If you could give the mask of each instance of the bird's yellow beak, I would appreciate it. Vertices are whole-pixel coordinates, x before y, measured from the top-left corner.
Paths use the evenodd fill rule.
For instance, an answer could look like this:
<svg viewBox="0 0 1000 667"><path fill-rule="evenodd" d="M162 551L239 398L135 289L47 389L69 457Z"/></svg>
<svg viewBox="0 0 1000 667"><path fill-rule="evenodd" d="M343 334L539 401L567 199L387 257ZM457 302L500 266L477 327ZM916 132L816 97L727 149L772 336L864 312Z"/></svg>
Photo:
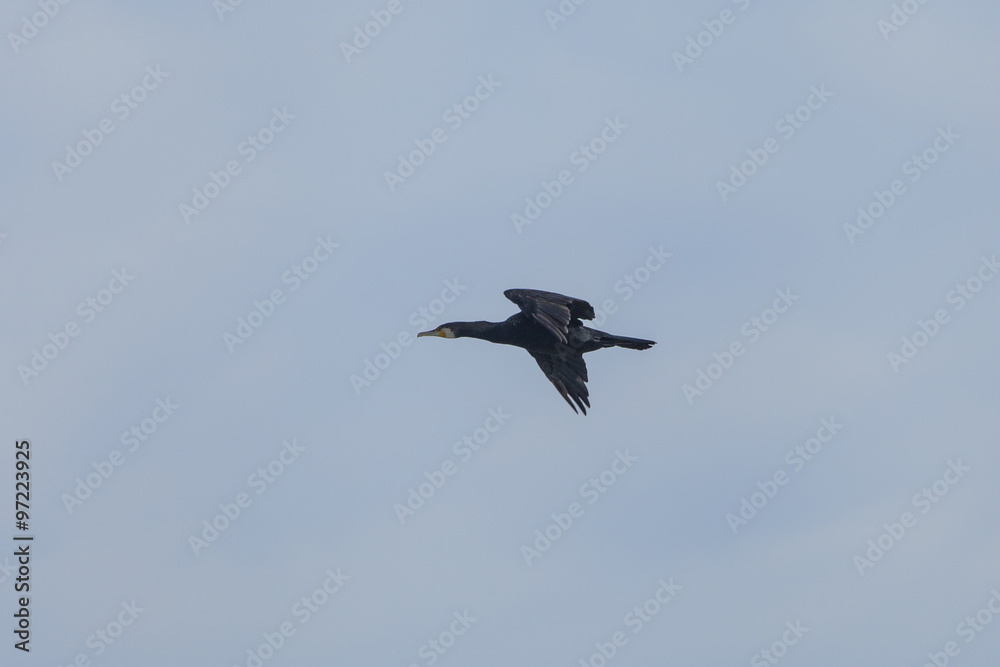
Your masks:
<svg viewBox="0 0 1000 667"><path fill-rule="evenodd" d="M440 328L429 331L421 332L417 334L417 337L428 336L434 336L445 337L445 334Z"/></svg>
<svg viewBox="0 0 1000 667"><path fill-rule="evenodd" d="M454 336L450 329L442 326L430 331L422 332L418 333L416 337L427 336L435 336L447 338L453 338Z"/></svg>

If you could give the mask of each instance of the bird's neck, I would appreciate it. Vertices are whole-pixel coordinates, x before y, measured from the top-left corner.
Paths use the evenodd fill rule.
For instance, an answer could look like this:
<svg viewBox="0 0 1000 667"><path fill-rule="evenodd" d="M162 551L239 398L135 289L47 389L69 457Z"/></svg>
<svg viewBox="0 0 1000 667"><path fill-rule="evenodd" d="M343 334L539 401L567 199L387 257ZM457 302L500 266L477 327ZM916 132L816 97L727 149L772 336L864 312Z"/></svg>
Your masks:
<svg viewBox="0 0 1000 667"><path fill-rule="evenodd" d="M509 342L504 335L505 331L501 325L504 323L481 321L464 323L460 335L463 337L470 337L484 340L496 343L505 343Z"/></svg>

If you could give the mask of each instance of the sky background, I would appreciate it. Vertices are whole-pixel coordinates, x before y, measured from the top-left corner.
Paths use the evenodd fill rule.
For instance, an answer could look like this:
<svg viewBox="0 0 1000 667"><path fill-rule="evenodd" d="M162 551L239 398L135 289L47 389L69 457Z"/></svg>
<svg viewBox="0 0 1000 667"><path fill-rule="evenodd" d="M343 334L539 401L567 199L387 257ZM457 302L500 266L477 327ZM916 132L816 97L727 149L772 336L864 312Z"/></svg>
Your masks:
<svg viewBox="0 0 1000 667"><path fill-rule="evenodd" d="M559 2L369 2L221 3L14 0L3 5L0 261L3 319L0 335L1 432L3 665L221 665L269 665L431 665L430 639L450 645L433 665L600 665L618 631L612 665L757 665L780 653L781 665L923 665L953 642L951 665L987 665L1000 659L1000 622L987 605L1000 583L997 444L1000 281L979 281L1000 249L995 196L1000 119L1000 7L987 1L911 3L905 24L891 2L585 2L558 22ZM524 351L473 340L412 339L416 332L450 320L503 320L516 310L501 293L512 286L556 291L616 309L597 328L659 342L649 351L610 350L588 355L592 411L575 416ZM13 649L14 441L31 442L31 652ZM530 225L512 220L565 169L573 180ZM439 128L445 140L392 189L385 176ZM444 466L454 473L404 522L394 508ZM800 470L785 456L815 436L824 418L843 426ZM902 195L862 234L848 226L896 181ZM283 300L239 345L225 339L276 289ZM939 309L947 320L906 364L890 361ZM524 552L575 501L583 513L534 558ZM196 216L181 213L231 160L238 171ZM637 633L627 614L654 597L663 579L676 588ZM580 491L620 454L635 460L601 493ZM453 446L489 424L490 411L509 415L472 456ZM718 187L764 146L775 148L734 193ZM319 239L338 246L298 285L288 272L313 254ZM797 297L766 331L751 323L773 305L778 289ZM611 121L623 129L593 160L579 157ZM392 19L348 59L344 50L374 17ZM459 294L426 327L419 321L451 283ZM741 526L726 518L754 497L761 507ZM280 126L251 161L244 141ZM250 501L229 524L218 516L242 494ZM54 167L82 143L86 156L71 170ZM282 453L288 462L265 484L257 475ZM726 368L710 365L736 341L744 347ZM858 565L879 538L892 546L876 561ZM144 423L151 434L132 450L126 432ZM459 125L444 114L463 101L474 108ZM699 396L687 391L704 371L717 377ZM899 538L883 535L908 512L914 519ZM656 271L645 272L652 249L671 255ZM272 652L265 641L283 626L291 631ZM337 569L343 584L328 596L322 585ZM158 424L157 400L178 406ZM324 601L303 620L301 599ZM212 521L225 528L196 548ZM105 118L114 129L89 146ZM799 111L793 133L777 123ZM982 609L979 628L959 625ZM928 152L926 171L907 162Z"/></svg>

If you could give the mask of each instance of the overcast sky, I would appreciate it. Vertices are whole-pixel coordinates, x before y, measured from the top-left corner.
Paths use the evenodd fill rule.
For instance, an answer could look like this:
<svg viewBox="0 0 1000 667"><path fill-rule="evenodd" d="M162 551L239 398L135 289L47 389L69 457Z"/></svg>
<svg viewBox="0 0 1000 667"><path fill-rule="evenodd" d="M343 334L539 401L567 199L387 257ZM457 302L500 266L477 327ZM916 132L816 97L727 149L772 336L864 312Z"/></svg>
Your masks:
<svg viewBox="0 0 1000 667"><path fill-rule="evenodd" d="M0 372L4 534L31 534L30 655L14 649L14 541L0 551L5 665L480 665L853 665L995 664L1000 649L1000 541L996 529L1000 272L995 190L1000 139L998 7L991 2L573 2L159 2L16 0L3 4L0 277L4 285ZM648 352L614 349L587 355L592 410L576 416L525 352L480 341L414 337L448 320L503 320L517 310L501 293L518 286L585 298L600 311L596 328L658 341ZM14 441L30 441L30 530L14 529Z"/></svg>

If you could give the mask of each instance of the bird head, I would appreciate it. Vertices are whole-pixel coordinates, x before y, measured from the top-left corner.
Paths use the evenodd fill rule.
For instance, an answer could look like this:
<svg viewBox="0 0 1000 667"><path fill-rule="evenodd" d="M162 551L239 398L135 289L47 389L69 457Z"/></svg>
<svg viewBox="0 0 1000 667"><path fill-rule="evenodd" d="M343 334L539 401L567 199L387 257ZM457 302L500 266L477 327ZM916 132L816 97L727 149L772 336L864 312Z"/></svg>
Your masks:
<svg viewBox="0 0 1000 667"><path fill-rule="evenodd" d="M427 336L435 336L447 338L457 338L456 333L454 328L450 324L443 324L432 330L418 333L416 337Z"/></svg>

